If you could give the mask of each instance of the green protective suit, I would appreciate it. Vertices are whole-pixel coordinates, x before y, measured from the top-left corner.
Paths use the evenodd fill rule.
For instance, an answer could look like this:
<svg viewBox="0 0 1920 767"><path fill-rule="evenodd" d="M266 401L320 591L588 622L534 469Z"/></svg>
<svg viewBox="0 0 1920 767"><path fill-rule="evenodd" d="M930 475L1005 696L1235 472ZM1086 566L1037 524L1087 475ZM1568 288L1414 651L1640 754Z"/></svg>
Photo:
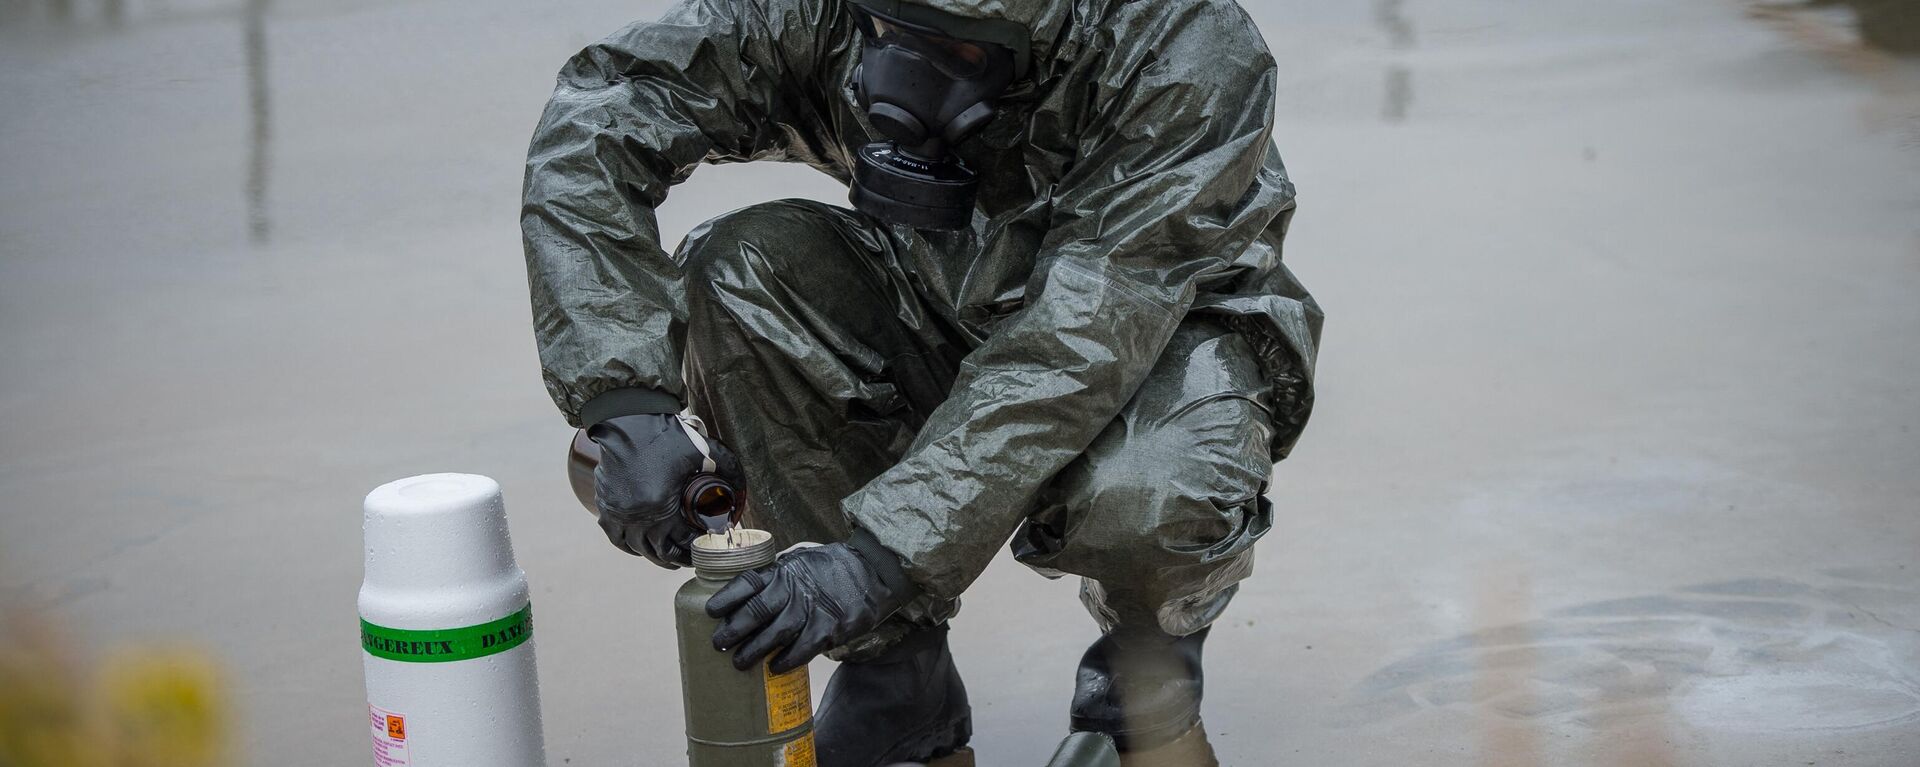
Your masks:
<svg viewBox="0 0 1920 767"><path fill-rule="evenodd" d="M855 150L873 139L849 83L861 46L844 0L688 0L657 22L634 24L570 59L531 142L522 219L537 339L549 393L573 423L595 422L671 394L705 418L745 462L757 522L788 542L838 540L859 524L898 554L927 597L907 613L938 621L1011 535L1016 556L1045 573L1085 576L1083 595L1102 624L1152 621L1184 635L1212 622L1251 567L1251 545L1272 526L1265 482L1307 422L1321 311L1280 260L1294 192L1270 138L1276 67L1251 19L1229 0L925 0L924 4L960 17L1017 21L1032 31L1031 63L988 126L953 149L981 178L972 227L952 233L890 227L852 210L799 200L754 205L703 224L671 257L662 247L653 211L700 162L799 161L848 182Z"/></svg>

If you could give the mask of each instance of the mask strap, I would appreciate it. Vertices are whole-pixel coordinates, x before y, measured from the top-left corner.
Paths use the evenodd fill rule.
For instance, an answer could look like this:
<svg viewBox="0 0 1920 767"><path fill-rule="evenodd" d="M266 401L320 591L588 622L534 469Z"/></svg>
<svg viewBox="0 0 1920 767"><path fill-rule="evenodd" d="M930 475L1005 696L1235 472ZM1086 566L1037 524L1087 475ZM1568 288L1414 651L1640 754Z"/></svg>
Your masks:
<svg viewBox="0 0 1920 767"><path fill-rule="evenodd" d="M676 415L677 421L685 432L696 449L702 454L703 458L701 470L707 473L717 473L717 465L712 455L711 447L704 433L705 429L703 421L697 416L687 415Z"/></svg>

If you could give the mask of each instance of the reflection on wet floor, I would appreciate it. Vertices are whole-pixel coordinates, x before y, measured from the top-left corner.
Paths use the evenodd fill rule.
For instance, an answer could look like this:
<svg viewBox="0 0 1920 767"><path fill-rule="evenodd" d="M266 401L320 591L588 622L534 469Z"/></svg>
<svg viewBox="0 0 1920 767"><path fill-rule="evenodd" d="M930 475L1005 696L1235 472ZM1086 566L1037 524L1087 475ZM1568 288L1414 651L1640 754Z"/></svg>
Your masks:
<svg viewBox="0 0 1920 767"><path fill-rule="evenodd" d="M1413 26L1404 15L1405 0L1375 0L1374 13L1376 24L1384 30L1392 47L1403 50L1412 48L1415 41Z"/></svg>
<svg viewBox="0 0 1920 767"><path fill-rule="evenodd" d="M93 2L70 0L7 0L0 3L0 23L28 20L43 20L64 25L99 23L116 27L126 22L128 17L128 0L97 0Z"/></svg>
<svg viewBox="0 0 1920 767"><path fill-rule="evenodd" d="M1403 65L1395 64L1388 68L1384 87L1385 101L1382 111L1382 118L1389 122L1401 122L1405 120L1413 99L1412 74L1410 69Z"/></svg>
<svg viewBox="0 0 1920 767"><path fill-rule="evenodd" d="M246 172L243 190L247 207L248 241L257 247L267 245L271 240L272 221L269 203L272 133L272 103L268 65L267 16L272 0L239 0L237 6L196 8L200 12L215 10L224 15L237 10L241 29L248 111ZM130 13L128 0L97 0L88 3L71 0L0 0L0 24L40 21L75 30L100 29L115 30L129 23L161 22L183 14L164 4L142 3Z"/></svg>
<svg viewBox="0 0 1920 767"><path fill-rule="evenodd" d="M1381 115L1385 122L1404 122L1413 100L1412 71L1407 65L1396 63L1388 67L1383 88L1384 100ZM1414 47L1415 41L1414 27L1404 13L1405 0L1375 0L1373 7L1375 24L1384 32L1391 47L1396 50L1408 50Z"/></svg>
<svg viewBox="0 0 1920 767"><path fill-rule="evenodd" d="M265 14L268 0L247 0L243 16L244 42L250 123L246 186L249 238L255 246L267 244L272 230L267 200L271 137L271 105L267 65Z"/></svg>
<svg viewBox="0 0 1920 767"><path fill-rule="evenodd" d="M1778 3L1766 2L1757 4L1757 10L1763 13L1773 13L1843 7L1851 11L1853 24L1859 36L1859 42L1871 47L1902 54L1920 54L1920 0L1805 0L1801 2Z"/></svg>
<svg viewBox="0 0 1920 767"><path fill-rule="evenodd" d="M1500 623L1505 616L1527 612L1524 587L1485 587L1478 618L1490 627L1428 646L1367 676L1354 688L1355 700L1336 718L1349 727L1385 722L1428 709L1458 709L1484 722L1494 752L1512 754L1547 732L1586 731L1617 739L1610 747L1633 751L1632 764L1664 764L1644 749L1699 738L1702 732L1765 733L1851 730L1920 724L1920 628L1902 622L1917 601L1904 567L1828 570L1815 579L1755 578L1706 583L1663 594L1599 601L1553 611L1540 618Z"/></svg>
<svg viewBox="0 0 1920 767"><path fill-rule="evenodd" d="M1802 48L1818 53L1827 61L1871 83L1881 96L1862 113L1868 123L1879 129L1889 129L1905 135L1904 147L1920 149L1920 110L1913 105L1920 103L1920 76L1905 58L1920 52L1920 0L1904 0L1904 7L1868 12L1863 5L1857 17L1838 0L1787 3L1755 2L1748 7L1751 15L1763 21ZM1909 36L1905 43L1887 44L1900 35ZM1880 41L1881 47L1864 44L1869 38ZM1876 29L1870 33L1866 29L1870 17ZM1904 32L1897 29L1901 24L1907 25Z"/></svg>
<svg viewBox="0 0 1920 767"><path fill-rule="evenodd" d="M1920 53L1920 3L1913 0L1847 0L1846 4L1854 10L1863 42L1869 45L1897 52Z"/></svg>

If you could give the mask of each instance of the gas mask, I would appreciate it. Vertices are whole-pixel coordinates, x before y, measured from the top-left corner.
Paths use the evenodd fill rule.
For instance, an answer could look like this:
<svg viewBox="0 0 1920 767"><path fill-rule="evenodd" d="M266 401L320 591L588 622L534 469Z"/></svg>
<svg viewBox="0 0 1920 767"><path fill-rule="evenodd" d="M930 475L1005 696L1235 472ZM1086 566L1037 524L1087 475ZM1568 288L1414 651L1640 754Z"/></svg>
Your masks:
<svg viewBox="0 0 1920 767"><path fill-rule="evenodd" d="M869 1L853 8L862 36L862 59L852 78L855 91L870 125L887 140L868 144L858 150L851 193L854 208L887 222L925 229L961 229L969 224L979 183L976 174L951 153L951 148L987 124L995 114L996 100L1019 74L1018 51L1012 46L957 36L964 31L981 31L1004 40L1015 34L1006 22L940 18L945 15L917 6L888 2L890 13L877 12ZM893 14L915 16L910 22Z"/></svg>

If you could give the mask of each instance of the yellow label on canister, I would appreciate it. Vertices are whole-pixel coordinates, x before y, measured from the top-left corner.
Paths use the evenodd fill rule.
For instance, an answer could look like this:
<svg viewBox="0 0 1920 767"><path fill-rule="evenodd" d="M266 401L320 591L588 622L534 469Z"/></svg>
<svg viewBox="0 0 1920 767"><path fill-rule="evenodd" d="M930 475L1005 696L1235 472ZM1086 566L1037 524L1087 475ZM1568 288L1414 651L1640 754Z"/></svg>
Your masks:
<svg viewBox="0 0 1920 767"><path fill-rule="evenodd" d="M782 674L771 673L770 666L763 665L764 670L769 734L780 733L802 725L811 719L810 682L807 669L804 665ZM812 750L810 738L806 747L810 756Z"/></svg>
<svg viewBox="0 0 1920 767"><path fill-rule="evenodd" d="M816 767L814 736L810 730L802 737L786 744L783 750L782 759L782 767Z"/></svg>

